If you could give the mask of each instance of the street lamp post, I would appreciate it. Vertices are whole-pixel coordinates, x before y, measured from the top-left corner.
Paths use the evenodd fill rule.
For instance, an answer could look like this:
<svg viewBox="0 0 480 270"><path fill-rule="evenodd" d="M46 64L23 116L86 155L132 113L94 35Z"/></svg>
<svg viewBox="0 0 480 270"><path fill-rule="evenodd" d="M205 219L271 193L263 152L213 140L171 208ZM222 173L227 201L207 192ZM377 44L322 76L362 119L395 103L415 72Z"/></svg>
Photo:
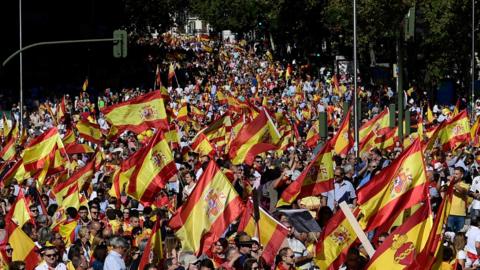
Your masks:
<svg viewBox="0 0 480 270"><path fill-rule="evenodd" d="M353 71L354 79L354 126L355 148L355 153L356 157L359 157L359 134L358 130L359 120L358 99L357 86L357 38L356 15L356 0L353 0L353 55L354 73Z"/></svg>

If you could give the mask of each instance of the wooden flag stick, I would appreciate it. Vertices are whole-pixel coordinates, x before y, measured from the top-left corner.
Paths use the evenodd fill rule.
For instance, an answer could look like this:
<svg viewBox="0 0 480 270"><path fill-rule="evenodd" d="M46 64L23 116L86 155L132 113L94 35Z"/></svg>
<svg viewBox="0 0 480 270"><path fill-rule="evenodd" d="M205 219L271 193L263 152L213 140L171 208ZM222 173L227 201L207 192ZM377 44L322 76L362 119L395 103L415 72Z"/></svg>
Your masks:
<svg viewBox="0 0 480 270"><path fill-rule="evenodd" d="M358 222L354 216L350 208L345 202L341 202L339 205L346 218L349 222L363 246L368 254L371 259L376 251L361 228Z"/></svg>

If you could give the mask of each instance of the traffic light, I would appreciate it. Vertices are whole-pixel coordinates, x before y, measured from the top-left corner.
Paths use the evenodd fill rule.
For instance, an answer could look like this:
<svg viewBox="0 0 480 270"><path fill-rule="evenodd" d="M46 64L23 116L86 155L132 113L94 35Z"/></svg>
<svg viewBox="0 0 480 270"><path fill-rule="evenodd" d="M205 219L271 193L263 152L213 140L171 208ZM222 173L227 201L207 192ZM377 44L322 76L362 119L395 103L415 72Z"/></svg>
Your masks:
<svg viewBox="0 0 480 270"><path fill-rule="evenodd" d="M115 30L113 33L114 42L113 49L113 56L116 58L125 58L127 55L127 32L124 30Z"/></svg>

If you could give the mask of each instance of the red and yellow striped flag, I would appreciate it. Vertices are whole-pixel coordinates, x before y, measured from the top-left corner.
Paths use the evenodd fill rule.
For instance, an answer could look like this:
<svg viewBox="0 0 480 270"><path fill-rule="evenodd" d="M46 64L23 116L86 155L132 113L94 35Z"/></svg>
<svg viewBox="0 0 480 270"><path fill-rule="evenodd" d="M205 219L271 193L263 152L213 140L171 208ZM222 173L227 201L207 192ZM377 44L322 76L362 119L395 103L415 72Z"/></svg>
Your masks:
<svg viewBox="0 0 480 270"><path fill-rule="evenodd" d="M168 75L168 81L169 85L172 85L173 79L174 78L176 74L175 73L175 69L173 64L171 63L170 62L169 69L167 77Z"/></svg>
<svg viewBox="0 0 480 270"><path fill-rule="evenodd" d="M432 230L430 232L427 243L424 248L417 257L413 267L409 269L439 269L431 266L441 261L441 248L443 247L442 242L444 234L443 235L444 226L446 223L450 212L454 190L455 183L452 181L449 186L445 196L442 201L436 213L434 222Z"/></svg>
<svg viewBox="0 0 480 270"><path fill-rule="evenodd" d="M383 243L375 252L365 269L393 269L406 269L412 266L418 253L425 247L433 224L430 204L427 202L401 225L388 236ZM423 267L420 269L428 269Z"/></svg>
<svg viewBox="0 0 480 270"><path fill-rule="evenodd" d="M18 124L15 124L15 125L9 133L7 137L6 137L1 149L0 154L0 158L6 161L12 160L15 156L16 152L16 142L18 138Z"/></svg>
<svg viewBox="0 0 480 270"><path fill-rule="evenodd" d="M18 226L14 222L11 221L7 222L8 242L13 250L12 261L24 261L27 270L32 270L40 263L40 259L37 253L38 249L32 239Z"/></svg>
<svg viewBox="0 0 480 270"><path fill-rule="evenodd" d="M184 104L179 110L177 114L177 121L182 122L187 122L189 118L188 115L188 105L186 104Z"/></svg>
<svg viewBox="0 0 480 270"><path fill-rule="evenodd" d="M33 171L42 169L45 165L47 160L53 159L56 148L63 148L63 144L58 133L57 129L53 127L31 141L26 147L23 154L23 160L26 171Z"/></svg>
<svg viewBox="0 0 480 270"><path fill-rule="evenodd" d="M85 120L81 120L77 122L76 127L79 133L79 136L93 143L98 144L102 144L103 140L103 135L101 131L99 124L95 124Z"/></svg>
<svg viewBox="0 0 480 270"><path fill-rule="evenodd" d="M357 237L352 227L342 211L337 211L330 219L321 233L315 248L316 250L316 255L314 260L320 269L331 270L339 269L342 264L346 260L346 256L351 245L356 241ZM353 215L358 216L358 211L355 211Z"/></svg>
<svg viewBox="0 0 480 270"><path fill-rule="evenodd" d="M252 201L249 200L247 203L238 227L239 232L243 231L252 237L258 237L261 245L263 248L262 257L268 265L273 265L276 254L284 242L289 233L288 229L276 220L260 207L258 225L257 224L254 219L254 209Z"/></svg>
<svg viewBox="0 0 480 270"><path fill-rule="evenodd" d="M10 132L10 129L7 118L5 113L3 113L2 118L3 130L2 128L3 134L3 138L6 138Z"/></svg>
<svg viewBox="0 0 480 270"><path fill-rule="evenodd" d="M85 144L80 144L75 143L73 144L67 145L65 149L67 154L69 155L78 154L84 154L93 153L94 151L89 145Z"/></svg>
<svg viewBox="0 0 480 270"><path fill-rule="evenodd" d="M357 202L363 215L359 222L366 231L370 231L379 226L394 222L397 215L403 211L422 201L426 200L428 192L428 188L423 154L420 140L417 140L386 168L376 175L364 186L357 192Z"/></svg>
<svg viewBox="0 0 480 270"><path fill-rule="evenodd" d="M480 117L477 117L477 118L471 129L471 137L472 145L475 147L480 147Z"/></svg>
<svg viewBox="0 0 480 270"><path fill-rule="evenodd" d="M67 180L65 182L57 183L52 190L54 195L55 195L57 200L58 205L62 204L63 199L71 190L72 186L77 186L80 188L82 188L88 180L89 181L94 174L95 170L95 158L89 162L83 167L78 170Z"/></svg>
<svg viewBox="0 0 480 270"><path fill-rule="evenodd" d="M127 159L122 162L119 169L115 173L113 177L111 190L110 188L109 192L110 196L120 198L121 194L125 191L128 185L129 180L133 173L136 168L136 164L139 164L141 158L143 153L149 149L142 148L134 153ZM144 146L147 147L149 146Z"/></svg>
<svg viewBox="0 0 480 270"><path fill-rule="evenodd" d="M353 107L350 107L343 121L334 137L333 136L332 143L334 152L338 155L346 155L350 149L353 145L353 139L352 135L350 131L350 119L352 108Z"/></svg>
<svg viewBox="0 0 480 270"><path fill-rule="evenodd" d="M168 129L168 124L164 101L159 90L154 91L119 104L103 108L101 110L107 120L116 132L114 136L118 135L125 130L129 130L138 134L150 128L163 129Z"/></svg>
<svg viewBox="0 0 480 270"><path fill-rule="evenodd" d="M224 233L229 225L238 218L243 211L244 206L240 197L228 179L222 172L214 161L210 161L192 193L187 200L171 219L168 226L175 231L176 236L181 240L182 247L184 251L191 251L197 254L201 254L207 251Z"/></svg>
<svg viewBox="0 0 480 270"><path fill-rule="evenodd" d="M208 156L212 158L213 158L215 154L215 150L214 148L208 139L203 133L199 133L195 140L193 142L191 146L193 152L197 153L201 156Z"/></svg>
<svg viewBox="0 0 480 270"><path fill-rule="evenodd" d="M439 142L442 147L444 151L452 151L461 145L468 144L470 140L470 129L469 118L466 110L464 110L458 114L447 122L442 123L442 124L438 131L438 136Z"/></svg>
<svg viewBox="0 0 480 270"><path fill-rule="evenodd" d="M62 140L65 147L69 147L68 146L75 143L76 141L75 133L74 133L72 129L68 129L65 134Z"/></svg>
<svg viewBox="0 0 480 270"><path fill-rule="evenodd" d="M134 171L129 182L128 189L128 194L134 198L142 202L153 202L161 189L165 186L169 179L173 177L177 172L176 165L167 141L161 131L157 131L155 135L151 140L139 160L139 162Z"/></svg>
<svg viewBox="0 0 480 270"><path fill-rule="evenodd" d="M359 131L359 138L360 144L371 132L375 132L378 135L382 135L389 126L390 117L389 116L389 109L385 108L382 112L361 126L360 130Z"/></svg>
<svg viewBox="0 0 480 270"><path fill-rule="evenodd" d="M152 230L152 234L150 237L144 250L139 264L138 269L144 269L145 265L151 262L157 265L163 258L163 247L161 233L160 219L158 217ZM150 260L152 253L154 259Z"/></svg>
<svg viewBox="0 0 480 270"><path fill-rule="evenodd" d="M431 109L429 105L427 108L427 115L426 113L427 119L427 123L429 124L434 123L432 122L436 119L435 118Z"/></svg>
<svg viewBox="0 0 480 270"><path fill-rule="evenodd" d="M20 189L19 193L13 205L12 205L8 214L5 218L5 220L11 220L13 221L21 228L24 224L28 222L32 222L33 224L34 220L31 217L29 209L29 203L25 197L23 193L22 189Z"/></svg>
<svg viewBox="0 0 480 270"><path fill-rule="evenodd" d="M307 133L305 144L305 145L310 148L314 148L317 146L319 139L320 141L319 126L320 124L318 120L313 122L311 127L310 128Z"/></svg>
<svg viewBox="0 0 480 270"><path fill-rule="evenodd" d="M334 185L333 181L334 179L333 158L331 141L328 141L319 152L315 158L311 161L305 170L301 173L299 177L286 188L282 194L280 199L277 204L277 207L284 205L290 205L296 200L308 196L315 196L333 189Z"/></svg>
<svg viewBox="0 0 480 270"><path fill-rule="evenodd" d="M243 127L235 138L230 144L229 155L234 165L238 165L244 163L251 165L256 155L279 148L275 145L279 142L280 138L278 131L266 112L262 110L258 116L254 120Z"/></svg>
<svg viewBox="0 0 480 270"><path fill-rule="evenodd" d="M56 110L56 117L57 123L59 123L65 118L66 112L66 105L65 96L63 96L61 101L60 104L57 105Z"/></svg>

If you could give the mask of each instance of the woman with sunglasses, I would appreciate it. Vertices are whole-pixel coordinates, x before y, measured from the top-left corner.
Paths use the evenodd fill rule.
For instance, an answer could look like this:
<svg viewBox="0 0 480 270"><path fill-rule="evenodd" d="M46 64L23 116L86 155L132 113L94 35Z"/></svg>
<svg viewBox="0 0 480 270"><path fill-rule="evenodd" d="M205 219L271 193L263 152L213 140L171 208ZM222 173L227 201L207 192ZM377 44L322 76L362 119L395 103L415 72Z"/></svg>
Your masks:
<svg viewBox="0 0 480 270"><path fill-rule="evenodd" d="M295 257L294 253L292 249L288 247L283 247L285 248L280 249L276 257L275 264L275 270L291 270L295 269L294 264Z"/></svg>

